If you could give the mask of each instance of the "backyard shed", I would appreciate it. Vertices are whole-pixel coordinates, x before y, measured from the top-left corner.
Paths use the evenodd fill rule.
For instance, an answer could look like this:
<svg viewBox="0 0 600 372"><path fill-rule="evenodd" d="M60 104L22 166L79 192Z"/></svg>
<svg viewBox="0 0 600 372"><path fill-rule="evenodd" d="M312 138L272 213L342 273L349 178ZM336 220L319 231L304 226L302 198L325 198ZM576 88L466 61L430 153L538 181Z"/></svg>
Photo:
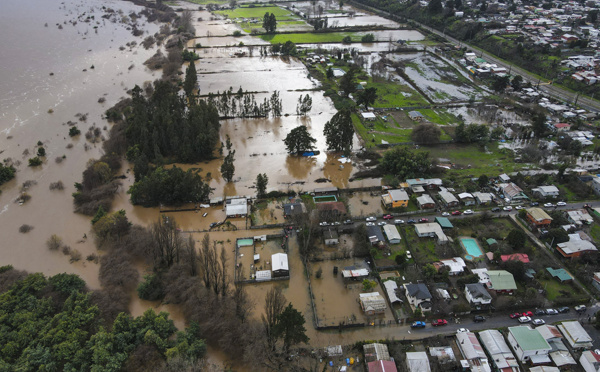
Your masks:
<svg viewBox="0 0 600 372"><path fill-rule="evenodd" d="M390 244L399 244L401 240L401 237L396 226L388 224L383 226L383 229L387 237Z"/></svg>
<svg viewBox="0 0 600 372"><path fill-rule="evenodd" d="M323 232L324 241L326 245L337 245L339 242L338 234L336 230L328 229Z"/></svg>
<svg viewBox="0 0 600 372"><path fill-rule="evenodd" d="M248 211L247 203L247 199L243 198L239 198L235 199L228 199L226 202L226 217L243 217L247 215Z"/></svg>
<svg viewBox="0 0 600 372"><path fill-rule="evenodd" d="M372 315L384 313L387 307L385 299L377 292L373 292L369 293L359 293L359 301L361 305L362 310L368 315Z"/></svg>
<svg viewBox="0 0 600 372"><path fill-rule="evenodd" d="M449 219L445 217L436 217L435 220L443 229L452 229L453 227L453 226Z"/></svg>
<svg viewBox="0 0 600 372"><path fill-rule="evenodd" d="M287 254L283 253L277 253L272 255L272 272L274 277L278 277L289 276L289 269L288 258Z"/></svg>

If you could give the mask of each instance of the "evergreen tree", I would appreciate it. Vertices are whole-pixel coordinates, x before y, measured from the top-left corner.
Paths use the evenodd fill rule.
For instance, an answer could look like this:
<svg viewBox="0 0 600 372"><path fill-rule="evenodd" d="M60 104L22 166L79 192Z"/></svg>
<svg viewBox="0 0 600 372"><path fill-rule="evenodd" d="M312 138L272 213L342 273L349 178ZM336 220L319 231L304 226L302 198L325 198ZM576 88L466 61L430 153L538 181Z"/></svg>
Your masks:
<svg viewBox="0 0 600 372"><path fill-rule="evenodd" d="M357 103L358 105L363 104L366 110L367 109L368 110L369 105L373 104L377 98L377 93L376 88L372 87L363 90L358 92Z"/></svg>
<svg viewBox="0 0 600 372"><path fill-rule="evenodd" d="M356 86L355 77L356 71L355 67L351 67L344 75L340 80L339 84L339 88L343 91L343 96L347 97L356 91Z"/></svg>
<svg viewBox="0 0 600 372"><path fill-rule="evenodd" d="M230 150L228 154L224 159L224 161L220 168L223 178L226 182L231 182L233 178L235 170L234 161L235 150L231 151Z"/></svg>
<svg viewBox="0 0 600 372"><path fill-rule="evenodd" d="M268 178L266 174L266 173L261 174L259 173L256 178L255 187L256 185L257 193L257 197L260 198L264 198L266 194L266 190L268 182Z"/></svg>
<svg viewBox="0 0 600 372"><path fill-rule="evenodd" d="M291 154L299 154L305 151L310 151L314 149L314 144L316 141L309 133L306 127L301 125L291 130L284 140L286 146L286 150Z"/></svg>
<svg viewBox="0 0 600 372"><path fill-rule="evenodd" d="M443 6L441 0L431 0L427 6L427 11L431 14L438 14L442 12L443 8Z"/></svg>
<svg viewBox="0 0 600 372"><path fill-rule="evenodd" d="M308 343L309 339L306 335L306 330L304 326L305 320L303 315L290 304L285 309L282 313L277 316L277 323L275 324L274 331L276 338L282 338L284 343L283 347L286 354L289 354L290 347L298 343Z"/></svg>
<svg viewBox="0 0 600 372"><path fill-rule="evenodd" d="M333 116L331 120L326 123L324 129L324 135L326 139L327 146L329 150L342 151L345 153L349 153L352 148L352 144L354 132L350 111L346 109L338 112Z"/></svg>
<svg viewBox="0 0 600 372"><path fill-rule="evenodd" d="M184 91L185 91L188 98L192 96L193 92L193 90L197 88L197 75L194 61L190 61L190 62L186 70L186 74L184 82Z"/></svg>

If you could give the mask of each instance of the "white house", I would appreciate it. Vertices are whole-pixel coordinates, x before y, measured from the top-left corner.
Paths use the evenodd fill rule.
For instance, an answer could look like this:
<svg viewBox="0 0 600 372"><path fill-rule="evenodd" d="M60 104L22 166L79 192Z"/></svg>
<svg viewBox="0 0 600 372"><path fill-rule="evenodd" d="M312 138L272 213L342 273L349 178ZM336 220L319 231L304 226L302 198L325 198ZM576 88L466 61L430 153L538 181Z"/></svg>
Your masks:
<svg viewBox="0 0 600 372"><path fill-rule="evenodd" d="M427 311L431 311L431 302L432 296L428 289L426 285L422 283L414 284L411 283L403 285L406 292L406 296L408 300L410 305L414 308L420 308L423 312Z"/></svg>
<svg viewBox="0 0 600 372"><path fill-rule="evenodd" d="M369 293L359 293L359 301L362 309L366 315L371 315L380 314L384 313L387 307L385 299L377 292L373 292Z"/></svg>
<svg viewBox="0 0 600 372"><path fill-rule="evenodd" d="M451 192L447 191L440 191L439 196L443 204L448 207L453 207L458 206L458 201L457 199Z"/></svg>
<svg viewBox="0 0 600 372"><path fill-rule="evenodd" d="M488 305L492 303L492 297L482 283L474 283L472 284L465 284L465 295L470 304L475 306Z"/></svg>
<svg viewBox="0 0 600 372"><path fill-rule="evenodd" d="M482 205L487 205L491 203L492 201L492 196L490 193L478 192L474 192L472 195L474 196L477 203L477 204Z"/></svg>
<svg viewBox="0 0 600 372"><path fill-rule="evenodd" d="M568 344L574 349L588 348L592 348L593 344L593 340L578 321L567 321L558 325L558 329L560 330Z"/></svg>
<svg viewBox="0 0 600 372"><path fill-rule="evenodd" d="M475 205L476 201L475 202L475 197L470 193L465 192L463 193L458 194L458 197L462 203L466 206Z"/></svg>
<svg viewBox="0 0 600 372"><path fill-rule="evenodd" d="M583 352L579 361L580 361L581 365L586 372L600 372L600 355L594 351L587 350Z"/></svg>
<svg viewBox="0 0 600 372"><path fill-rule="evenodd" d="M272 255L271 260L272 258L272 271L273 277L278 277L289 276L289 269L288 258L287 254L283 253L277 253Z"/></svg>
<svg viewBox="0 0 600 372"><path fill-rule="evenodd" d="M247 215L248 211L247 202L247 198L237 198L231 199L226 200L226 217L243 217Z"/></svg>
<svg viewBox="0 0 600 372"><path fill-rule="evenodd" d="M418 236L422 238L423 237L437 237L439 242L447 242L448 238L443 231L442 227L437 223L422 223L420 224L415 224L415 230Z"/></svg>
<svg viewBox="0 0 600 372"><path fill-rule="evenodd" d="M449 269L449 275L453 276L458 275L464 272L466 265L462 257L455 257L451 259L441 260L439 261L441 264Z"/></svg>
<svg viewBox="0 0 600 372"><path fill-rule="evenodd" d="M325 244L328 245L336 245L339 243L339 239L337 231L330 229L328 229L323 232L323 236Z"/></svg>
<svg viewBox="0 0 600 372"><path fill-rule="evenodd" d="M491 372L492 370L485 353L475 334L472 332L460 332L456 334L457 344L465 360L469 363L470 372Z"/></svg>
<svg viewBox="0 0 600 372"><path fill-rule="evenodd" d="M497 330L486 330L478 333L483 345L490 356L494 367L499 371L506 372L519 372L520 370L519 365L514 355L511 351L502 334Z"/></svg>
<svg viewBox="0 0 600 372"><path fill-rule="evenodd" d="M387 224L383 226L383 228L384 232L390 244L399 244L401 240L401 237L395 225Z"/></svg>
<svg viewBox="0 0 600 372"><path fill-rule="evenodd" d="M426 352L406 352L406 361L407 367L409 372L431 372L430 365Z"/></svg>
<svg viewBox="0 0 600 372"><path fill-rule="evenodd" d="M570 223L575 224L579 226L584 225L589 225L593 223L593 217L584 209L579 210L567 211L567 218Z"/></svg>
<svg viewBox="0 0 600 372"><path fill-rule="evenodd" d="M532 189L532 192L538 196L544 198L557 198L559 195L559 190L556 186L552 185L548 186L541 186Z"/></svg>
<svg viewBox="0 0 600 372"><path fill-rule="evenodd" d="M507 340L514 351L517 358L522 362L527 362L531 360L532 364L550 363L551 361L548 355L552 348L537 330L527 326L517 326L515 327L509 327Z"/></svg>

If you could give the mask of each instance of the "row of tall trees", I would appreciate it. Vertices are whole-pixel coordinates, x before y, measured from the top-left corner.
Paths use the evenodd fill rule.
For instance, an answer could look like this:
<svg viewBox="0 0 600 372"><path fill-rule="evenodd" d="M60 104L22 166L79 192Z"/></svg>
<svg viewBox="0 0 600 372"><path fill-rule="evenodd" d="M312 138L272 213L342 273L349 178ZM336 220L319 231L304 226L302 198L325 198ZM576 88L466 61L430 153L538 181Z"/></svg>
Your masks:
<svg viewBox="0 0 600 372"><path fill-rule="evenodd" d="M261 104L257 102L254 94L243 91L241 86L237 92L233 92L233 87L222 93L218 92L215 94L209 93L207 100L208 104L214 106L217 110L220 116L225 117L267 117L271 115L274 117L278 117L282 116L282 100L280 99L278 91L274 91L269 98L265 98Z"/></svg>
<svg viewBox="0 0 600 372"><path fill-rule="evenodd" d="M351 151L353 144L354 129L350 110L346 109L337 112L325 125L324 132L328 150L332 150L338 152L343 152L347 154ZM291 130L284 140L288 153L293 154L301 154L306 151L310 151L314 150L314 146L316 139L310 135L306 126L301 125Z"/></svg>

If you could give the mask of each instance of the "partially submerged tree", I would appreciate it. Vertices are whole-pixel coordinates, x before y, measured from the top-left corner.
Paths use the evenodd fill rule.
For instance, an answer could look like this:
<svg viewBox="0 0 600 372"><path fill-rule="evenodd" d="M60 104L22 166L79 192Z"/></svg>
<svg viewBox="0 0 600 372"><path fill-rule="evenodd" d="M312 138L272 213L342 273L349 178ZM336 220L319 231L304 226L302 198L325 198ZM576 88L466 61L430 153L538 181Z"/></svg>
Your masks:
<svg viewBox="0 0 600 372"><path fill-rule="evenodd" d="M412 140L416 143L421 144L431 144L438 143L441 135L441 131L439 127L432 123L422 123L417 126L413 131L411 135Z"/></svg>
<svg viewBox="0 0 600 372"><path fill-rule="evenodd" d="M265 172L261 174L259 173L256 178L255 187L256 185L257 193L257 197L260 198L264 198L266 194L266 190L268 182L268 178Z"/></svg>
<svg viewBox="0 0 600 372"><path fill-rule="evenodd" d="M314 144L317 140L310 135L306 126L301 125L291 130L284 140L286 146L286 150L291 154L300 154L305 151L310 151L314 149Z"/></svg>
<svg viewBox="0 0 600 372"><path fill-rule="evenodd" d="M305 320L304 316L289 303L287 307L283 311L277 318L277 322L274 328L274 332L277 337L283 339L283 349L286 354L289 354L290 347L299 343L308 343L309 339L306 335L306 330L304 326Z"/></svg>
<svg viewBox="0 0 600 372"><path fill-rule="evenodd" d="M265 298L265 308L264 306L265 314L261 316L268 345L271 350L275 350L275 343L277 339L275 329L278 322L278 317L284 310L287 300L279 287L272 287L267 294Z"/></svg>
<svg viewBox="0 0 600 372"><path fill-rule="evenodd" d="M330 150L347 153L351 151L353 145L354 129L350 111L346 109L337 112L324 126L324 132L328 149Z"/></svg>

